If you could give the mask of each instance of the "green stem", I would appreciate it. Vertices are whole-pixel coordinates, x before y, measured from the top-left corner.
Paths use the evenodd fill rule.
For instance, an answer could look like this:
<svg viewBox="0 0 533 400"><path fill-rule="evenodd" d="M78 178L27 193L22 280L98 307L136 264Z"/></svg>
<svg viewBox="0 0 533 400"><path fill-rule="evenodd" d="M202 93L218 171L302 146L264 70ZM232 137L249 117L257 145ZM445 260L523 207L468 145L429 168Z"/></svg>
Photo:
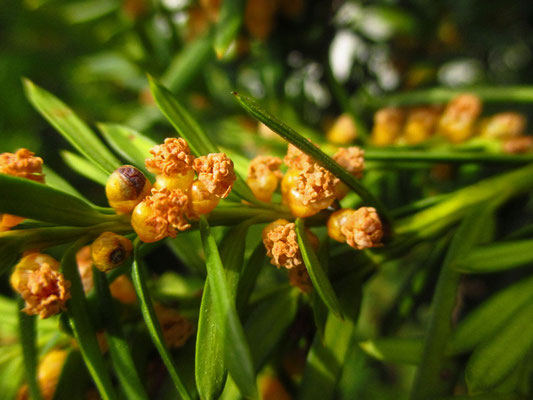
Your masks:
<svg viewBox="0 0 533 400"><path fill-rule="evenodd" d="M107 367L99 347L94 327L89 316L90 315L75 257L77 250L87 242L87 237L83 237L73 244L65 254L61 263L61 269L66 279L71 282L71 290L72 296L67 305L67 313L71 327L78 342L83 358L100 394L104 400L117 399L117 397L109 375Z"/></svg>
<svg viewBox="0 0 533 400"><path fill-rule="evenodd" d="M136 239L134 246L134 260L132 270L132 279L140 304L143 317L151 338L165 365L173 383L181 397L185 400L190 400L192 398L177 371L172 355L165 343L163 334L159 323L157 317L150 294L148 290L147 281L148 279L146 270L139 257L139 239Z"/></svg>
<svg viewBox="0 0 533 400"><path fill-rule="evenodd" d="M20 343L22 347L23 358L25 367L26 379L28 386L30 398L34 400L38 400L42 399L37 378L37 357L35 316L28 315L22 311L18 311L18 317L19 327ZM25 304L23 299L19 299L19 308L23 308Z"/></svg>
<svg viewBox="0 0 533 400"><path fill-rule="evenodd" d="M117 314L115 308L108 284L106 274L93 267L93 276L101 313L103 321L106 327L106 339L109 345L109 351L114 369L121 385L128 399L141 400L149 398L142 384L136 369Z"/></svg>
<svg viewBox="0 0 533 400"><path fill-rule="evenodd" d="M445 261L439 276L432 304L432 312L426 337L423 356L413 388L410 400L428 400L438 394L442 395L447 393L453 384L456 366L453 360L445 357L445 350L448 339L451 335L452 328L451 319L452 313L455 306L457 292L460 279L460 274L450 268Z"/></svg>
<svg viewBox="0 0 533 400"><path fill-rule="evenodd" d="M454 224L474 207L497 196L510 197L529 191L533 189L533 164L515 170L489 178L459 190L449 195L449 198L444 200L439 203L413 215L405 218L397 222L395 233L413 235L419 238L427 238Z"/></svg>
<svg viewBox="0 0 533 400"><path fill-rule="evenodd" d="M403 151L381 150L369 149L365 151L365 160L372 161L385 161L389 162L396 161L423 162L442 163L440 162L453 163L486 163L509 164L524 164L533 162L533 155L513 155L491 154L476 152L455 152L437 151L433 152L421 151Z"/></svg>
<svg viewBox="0 0 533 400"><path fill-rule="evenodd" d="M405 106L419 104L445 103L459 94L467 92L472 93L480 97L482 101L489 103L533 103L533 86L507 86L505 87L477 87L456 89L444 88L435 88L424 90L413 91L380 97L365 99L361 102L368 108L375 109L387 106Z"/></svg>

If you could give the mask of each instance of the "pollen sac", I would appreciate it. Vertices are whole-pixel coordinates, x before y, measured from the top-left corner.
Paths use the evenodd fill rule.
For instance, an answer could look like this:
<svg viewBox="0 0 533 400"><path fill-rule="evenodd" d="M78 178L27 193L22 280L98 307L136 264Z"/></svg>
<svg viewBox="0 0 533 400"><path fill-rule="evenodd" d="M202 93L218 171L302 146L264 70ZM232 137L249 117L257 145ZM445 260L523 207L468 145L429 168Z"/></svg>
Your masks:
<svg viewBox="0 0 533 400"><path fill-rule="evenodd" d="M384 108L377 111L374 116L374 124L371 136L373 144L377 146L386 146L395 143L402 131L405 117L405 111L399 108L389 107L391 108Z"/></svg>
<svg viewBox="0 0 533 400"><path fill-rule="evenodd" d="M4 153L0 154L0 173L18 177L35 181L35 182L44 183L44 175L42 172L43 159L39 157L35 157L33 152L29 151L28 149L22 148L13 153ZM9 230L22 222L25 218L7 214L0 214L0 232Z"/></svg>
<svg viewBox="0 0 533 400"><path fill-rule="evenodd" d="M169 190L164 188L162 189L152 189L152 195L145 198L142 202L137 205L132 214L131 223L133 228L141 240L148 243L157 241L167 237L175 237L178 230L182 231L190 228L186 215L188 212L188 197L182 190Z"/></svg>
<svg viewBox="0 0 533 400"><path fill-rule="evenodd" d="M192 218L199 218L200 215L204 215L209 213L217 206L221 199L208 191L206 186L202 182L198 180L194 180L191 185L188 191L189 203L189 213L188 215Z"/></svg>
<svg viewBox="0 0 533 400"><path fill-rule="evenodd" d="M146 168L151 172L158 175L172 176L177 174L186 175L192 169L194 158L186 141L181 138L166 138L163 144L156 146L150 150L152 157L145 160Z"/></svg>
<svg viewBox="0 0 533 400"><path fill-rule="evenodd" d="M308 217L314 215L332 204L336 196L336 187L339 181L334 175L324 168L315 163L307 164L304 170L300 171L296 176L293 172L287 178L287 182L282 183L282 190L284 197L284 201L289 207L293 215L297 217Z"/></svg>
<svg viewBox="0 0 533 400"><path fill-rule="evenodd" d="M257 199L266 202L270 202L273 194L277 188L277 187L282 176L281 171L279 170L282 160L276 157L264 156L256 156L251 162L248 171L247 183Z"/></svg>
<svg viewBox="0 0 533 400"><path fill-rule="evenodd" d="M230 193L236 178L233 161L223 153L212 153L195 159L194 164L194 170L198 173L198 178L205 186L209 192L221 198L226 198Z"/></svg>
<svg viewBox="0 0 533 400"><path fill-rule="evenodd" d="M29 151L28 149L22 148L13 153L4 153L0 154L0 173L19 177L36 181L37 182L44 183L44 175L42 172L43 159L39 157L35 157L33 152Z"/></svg>
<svg viewBox="0 0 533 400"><path fill-rule="evenodd" d="M59 263L52 257L44 254L36 253L32 253L22 258L20 262L16 265L15 269L10 279L11 286L19 293L25 301L25 307L22 311L26 312L29 315L39 315L41 319L50 317L66 309L66 302L70 297L70 284L59 271Z"/></svg>
<svg viewBox="0 0 533 400"><path fill-rule="evenodd" d="M91 255L95 267L104 272L111 270L123 264L130 256L133 249L131 241L125 237L111 232L104 232L91 244Z"/></svg>
<svg viewBox="0 0 533 400"><path fill-rule="evenodd" d="M282 219L278 219L265 227L262 233L263 242L267 251L267 256L271 258L271 263L279 268L283 267L290 269L303 264L301 255L298 244L294 223L290 223L286 220Z"/></svg>
<svg viewBox="0 0 533 400"><path fill-rule="evenodd" d="M150 193L151 187L151 183L140 170L130 165L125 165L120 167L111 174L106 184L106 194L109 204L113 208L119 213L131 213L136 206Z"/></svg>
<svg viewBox="0 0 533 400"><path fill-rule="evenodd" d="M328 220L327 225L327 230L328 236L337 241L342 243L346 243L346 236L342 233L341 228L345 225L348 218L355 211L352 209L341 209L331 214Z"/></svg>
<svg viewBox="0 0 533 400"><path fill-rule="evenodd" d="M349 214L344 224L341 225L341 233L346 237L346 241L350 246L359 250L382 246L381 241L383 234L383 229L381 221L375 209L371 207L362 207L357 210Z"/></svg>
<svg viewBox="0 0 533 400"><path fill-rule="evenodd" d="M299 170L303 170L310 164L314 163L314 160L308 155L295 146L289 143L288 147L287 152L283 160L284 163L291 169Z"/></svg>
<svg viewBox="0 0 533 400"><path fill-rule="evenodd" d="M339 148L332 158L344 168L352 175L358 178L362 178L363 172L365 167L364 162L364 150L356 146L352 146L347 148Z"/></svg>
<svg viewBox="0 0 533 400"><path fill-rule="evenodd" d="M451 100L447 105L439 121L438 132L452 142L457 143L463 142L472 136L474 132L474 125L482 109L482 105L481 101L476 95L468 94L462 94Z"/></svg>

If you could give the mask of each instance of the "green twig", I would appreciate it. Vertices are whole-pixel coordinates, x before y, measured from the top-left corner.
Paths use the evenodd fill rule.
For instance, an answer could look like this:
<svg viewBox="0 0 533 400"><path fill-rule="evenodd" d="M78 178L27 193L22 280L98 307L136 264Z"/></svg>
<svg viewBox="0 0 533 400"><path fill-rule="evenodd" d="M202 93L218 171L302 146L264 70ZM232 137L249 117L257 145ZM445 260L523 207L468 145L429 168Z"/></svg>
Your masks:
<svg viewBox="0 0 533 400"><path fill-rule="evenodd" d="M424 90L420 90L380 97L365 99L362 101L365 106L372 109L388 106L405 106L419 104L425 104L444 103L450 100L459 94L467 92L472 93L480 97L482 101L489 103L533 103L533 86L507 86L505 87L478 87L454 89L446 88L435 88Z"/></svg>
<svg viewBox="0 0 533 400"><path fill-rule="evenodd" d="M35 316L28 315L22 311L18 311L18 317L19 327L20 343L22 347L22 351L25 368L27 385L29 390L30 398L33 400L38 400L42 399L37 378L37 359L36 336L36 326ZM22 309L25 304L24 300L19 299L19 308Z"/></svg>

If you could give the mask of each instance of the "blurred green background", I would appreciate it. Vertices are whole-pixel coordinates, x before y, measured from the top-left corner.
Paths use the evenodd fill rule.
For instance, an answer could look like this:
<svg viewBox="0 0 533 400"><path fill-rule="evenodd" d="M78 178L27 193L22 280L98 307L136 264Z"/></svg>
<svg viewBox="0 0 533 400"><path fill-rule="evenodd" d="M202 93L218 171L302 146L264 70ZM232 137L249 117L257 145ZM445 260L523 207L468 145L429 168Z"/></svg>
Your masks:
<svg viewBox="0 0 533 400"><path fill-rule="evenodd" d="M167 0L163 1L133 0L4 0L0 8L0 151L12 151L21 146L29 147L57 168L62 168L56 151L67 146L30 106L24 97L20 79L25 76L60 97L90 123L101 121L121 122L158 138L168 132L148 93L145 74L150 73L170 87L213 132L253 129L246 120L233 118L240 112L230 94L231 90L244 91L262 100L288 120L322 131L327 122L342 112L343 99L434 86L466 87L479 84L531 84L533 4L521 0L502 1L363 1L249 0L245 6L243 26L221 59L216 57L212 44L220 1Z"/></svg>

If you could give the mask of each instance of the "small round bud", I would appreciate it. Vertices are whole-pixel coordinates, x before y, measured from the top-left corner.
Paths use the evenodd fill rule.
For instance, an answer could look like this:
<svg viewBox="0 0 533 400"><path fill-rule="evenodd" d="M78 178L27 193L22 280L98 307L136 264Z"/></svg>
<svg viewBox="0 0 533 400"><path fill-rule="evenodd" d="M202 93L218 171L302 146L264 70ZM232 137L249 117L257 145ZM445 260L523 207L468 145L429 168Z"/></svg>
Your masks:
<svg viewBox="0 0 533 400"><path fill-rule="evenodd" d="M403 138L407 144L415 144L420 143L426 140L435 132L442 110L442 108L438 106L429 106L425 107L417 107L410 110L408 114L403 133Z"/></svg>
<svg viewBox="0 0 533 400"><path fill-rule="evenodd" d="M147 203L146 201L143 201L137 205L133 211L131 221L132 226L141 241L148 243L155 242L164 238L167 236L167 230L168 222L163 218L158 217L156 221L154 221L154 213L151 207Z"/></svg>
<svg viewBox="0 0 533 400"><path fill-rule="evenodd" d="M171 175L163 175L161 174L156 176L156 181L153 188L159 189L166 188L169 190L179 189L185 191L191 184L194 179L195 175L194 171L195 170L191 169L183 174L178 173Z"/></svg>
<svg viewBox="0 0 533 400"><path fill-rule="evenodd" d="M130 213L146 196L150 194L151 184L141 171L130 165L125 165L120 167L111 174L106 184L106 195L110 206L120 213Z"/></svg>
<svg viewBox="0 0 533 400"><path fill-rule="evenodd" d="M349 114L342 114L335 120L333 124L327 132L326 136L329 141L335 144L344 145L342 144L347 144L353 141L357 138L357 128L352 118Z"/></svg>
<svg viewBox="0 0 533 400"><path fill-rule="evenodd" d="M193 333L194 329L192 323L185 317L180 314L176 311L162 306L156 303L155 308L156 315L160 324L166 345L171 348L175 348L182 347Z"/></svg>
<svg viewBox="0 0 533 400"><path fill-rule="evenodd" d="M270 202L273 194L277 187L282 174L279 170L282 160L276 157L262 156L256 156L251 162L248 171L247 183L257 199L266 202Z"/></svg>
<svg viewBox="0 0 533 400"><path fill-rule="evenodd" d="M348 218L354 211L353 209L341 209L331 214L328 220L327 225L327 230L328 236L337 241L342 243L346 243L346 236L342 233L341 228L345 225Z"/></svg>
<svg viewBox="0 0 533 400"><path fill-rule="evenodd" d="M374 116L374 126L371 135L373 144L377 146L385 146L393 144L400 135L403 127L405 115L405 111L399 108L389 107L391 108L384 108L377 111Z"/></svg>
<svg viewBox="0 0 533 400"><path fill-rule="evenodd" d="M41 319L49 317L66 309L66 301L71 297L69 289L70 284L59 271L59 263L53 258L47 255L36 253L32 253L22 258L16 266L10 280L13 289L19 293L25 301L25 307L22 311L26 312L29 315L39 315Z"/></svg>
<svg viewBox="0 0 533 400"><path fill-rule="evenodd" d="M335 188L339 181L336 177L321 167L313 163L314 164L306 164L306 170L302 171L291 169L284 175L281 186L283 202L287 204L292 214L296 217L309 217L316 214L331 205L335 199Z"/></svg>
<svg viewBox="0 0 533 400"><path fill-rule="evenodd" d="M345 222L341 227L341 232L346 238L347 243L352 247L361 250L369 248L381 246L381 240L383 236L383 229L381 221L375 209L371 207L362 207L357 210L349 214Z"/></svg>
<svg viewBox="0 0 533 400"><path fill-rule="evenodd" d="M130 240L123 236L110 232L104 232L91 244L91 255L95 267L104 272L111 270L119 266L130 257L133 248Z"/></svg>
<svg viewBox="0 0 533 400"><path fill-rule="evenodd" d="M509 154L518 154L532 152L533 150L533 136L522 136L514 137L503 140L502 147L504 153Z"/></svg>
<svg viewBox="0 0 533 400"><path fill-rule="evenodd" d="M125 275L119 275L114 281L110 283L109 287L112 297L116 299L125 304L135 304L137 301L137 296L133 285L130 279Z"/></svg>
<svg viewBox="0 0 533 400"><path fill-rule="evenodd" d="M190 186L188 193L189 201L189 213L191 218L197 218L201 215L208 214L217 206L220 201L220 197L219 197L214 194L210 193L204 183L198 180L194 180Z"/></svg>
<svg viewBox="0 0 533 400"><path fill-rule="evenodd" d="M481 123L480 130L480 135L487 138L502 139L507 138L518 137L523 134L527 123L524 115L513 112L502 112L494 115L486 119Z"/></svg>
<svg viewBox="0 0 533 400"><path fill-rule="evenodd" d="M288 206L292 215L296 217L304 218L312 216L327 208L332 204L335 199L335 196L331 196L314 202L309 202L305 205L305 195L303 194L295 188L293 188L283 197L284 201Z"/></svg>
<svg viewBox="0 0 533 400"><path fill-rule="evenodd" d="M133 211L131 221L132 226L140 238L144 242L153 242L164 238L168 236L175 237L178 230L183 231L190 228L186 215L189 208L189 199L186 193L180 189L170 190L165 188L159 189L154 188L151 195L146 197Z"/></svg>
<svg viewBox="0 0 533 400"><path fill-rule="evenodd" d="M37 379L41 396L45 400L49 400L53 399L64 365L68 355L68 351L64 350L51 350L43 357L39 364L37 374ZM30 398L27 385L22 386L17 395L17 400L25 400Z"/></svg>
<svg viewBox="0 0 533 400"><path fill-rule="evenodd" d="M438 131L449 140L456 143L463 142L472 136L474 132L474 125L476 120L480 114L482 109L482 104L480 99L475 95L466 93L458 96L450 101L447 105L440 119L439 124Z"/></svg>

